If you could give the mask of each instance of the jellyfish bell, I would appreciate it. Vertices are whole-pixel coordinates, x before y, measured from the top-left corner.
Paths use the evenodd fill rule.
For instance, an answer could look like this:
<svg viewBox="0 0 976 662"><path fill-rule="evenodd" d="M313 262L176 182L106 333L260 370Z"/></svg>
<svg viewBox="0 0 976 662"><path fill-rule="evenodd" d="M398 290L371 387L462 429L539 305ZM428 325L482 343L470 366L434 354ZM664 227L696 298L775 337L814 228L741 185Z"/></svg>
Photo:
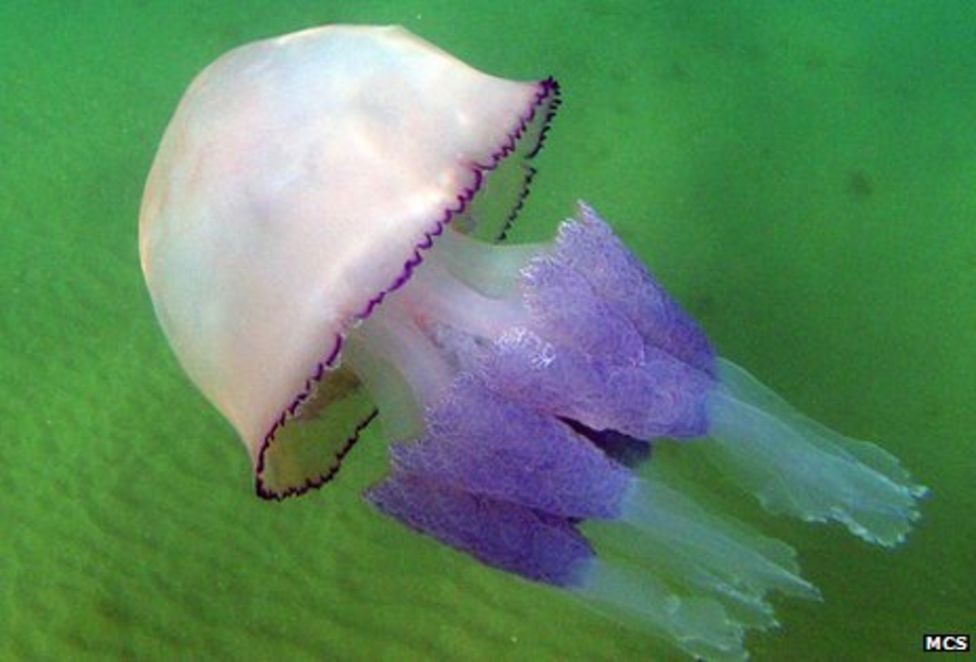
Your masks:
<svg viewBox="0 0 976 662"><path fill-rule="evenodd" d="M340 367L343 338L391 291L407 281L422 252L447 224L474 226L472 196L485 187L489 171L496 189L515 177L512 196L520 195L523 167L541 141L541 130L559 100L555 82L515 83L482 74L400 28L324 27L252 44L225 54L196 77L169 123L148 179L140 215L140 250L143 268L159 321L188 375L239 432L256 467L258 492L267 497L299 491L330 476L374 408L354 376ZM484 236L497 236L508 217L496 215L476 230Z"/></svg>
<svg viewBox="0 0 976 662"><path fill-rule="evenodd" d="M766 594L774 590L806 598L819 595L799 572L790 547L706 510L654 473L649 443L699 438L726 475L756 495L765 508L813 521L836 520L865 540L887 546L900 542L917 516L916 501L924 492L893 457L871 444L846 438L807 419L740 368L719 356L703 331L622 243L596 211L582 202L551 242L535 245L495 245L521 205L546 128L560 101L556 81L512 82L483 74L400 28L331 26L246 45L220 58L192 82L165 134L148 180L140 217L140 251L144 273L161 326L187 374L239 432L254 465L258 495L272 500L299 493L332 479L363 428L379 416L390 445L391 474L365 494L380 511L491 566L573 592L588 604L644 627L694 655L735 660L745 656L744 632L777 624ZM608 556L579 527L598 520L627 531Z"/></svg>

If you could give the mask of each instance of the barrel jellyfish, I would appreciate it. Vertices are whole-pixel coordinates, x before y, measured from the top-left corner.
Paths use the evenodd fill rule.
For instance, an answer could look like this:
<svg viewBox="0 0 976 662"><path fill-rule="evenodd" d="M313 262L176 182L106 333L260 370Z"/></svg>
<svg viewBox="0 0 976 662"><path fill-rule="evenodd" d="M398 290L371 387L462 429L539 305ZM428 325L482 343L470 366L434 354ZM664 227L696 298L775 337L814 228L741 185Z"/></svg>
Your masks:
<svg viewBox="0 0 976 662"><path fill-rule="evenodd" d="M867 542L889 547L901 542L918 516L917 501L925 492L891 454L870 443L849 439L807 418L717 351L703 331L624 244L594 208L582 202L547 244L517 245L501 241L523 203L546 132L561 100L557 81L513 82L481 73L401 28L326 26L247 45L223 55L192 81L165 133L147 181L140 217L141 264L161 327L189 377L237 430L253 461L257 495L272 500L300 494L331 481L365 427L377 420L389 442L390 473L364 496L380 512L496 569L559 588L698 657L743 659L747 629L775 626L769 592L816 598L818 589L801 577L792 548L712 512L654 469L654 446L697 443L729 479L754 495L765 509L814 522L836 522ZM599 519L619 531L610 555L580 527Z"/></svg>

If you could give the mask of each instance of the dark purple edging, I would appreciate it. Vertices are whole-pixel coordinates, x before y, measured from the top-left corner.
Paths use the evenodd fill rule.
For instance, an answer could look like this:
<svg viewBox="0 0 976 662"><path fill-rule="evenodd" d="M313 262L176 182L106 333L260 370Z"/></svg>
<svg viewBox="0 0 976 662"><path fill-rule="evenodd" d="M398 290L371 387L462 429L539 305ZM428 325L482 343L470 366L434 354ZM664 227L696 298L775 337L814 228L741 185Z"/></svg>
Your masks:
<svg viewBox="0 0 976 662"><path fill-rule="evenodd" d="M392 283L369 300L363 310L354 316L360 320L367 319L388 294L397 290L407 283L423 260L422 252L430 249L434 243L434 238L442 234L446 225L465 210L483 186L485 173L496 169L502 161L513 153L541 107L549 106L536 143L524 157L526 161L534 158L542 148L552 120L561 104L560 86L552 76L538 82L535 97L527 113L519 118L518 124L498 149L492 153L488 164L473 163L471 167L474 178L473 185L462 190L457 196L457 204L446 208L432 230L424 232L424 239L415 245L413 254L404 264L402 271ZM255 492L262 499L278 501L319 488L332 479L339 471L342 461L358 440L360 434L376 417L379 412L375 409L359 423L336 456L337 464L327 473L315 478L306 479L304 485L288 488L282 492L274 492L265 487L262 478L267 450L273 442L278 432L297 411L302 402L309 398L315 387L338 360L344 341L344 336L341 332L336 335L333 346L324 359L317 363L314 374L306 380L304 388L280 414L265 435L259 450L255 471ZM497 239L503 240L524 205L536 170L529 165L524 179L522 189Z"/></svg>
<svg viewBox="0 0 976 662"><path fill-rule="evenodd" d="M506 240L508 233L514 224L524 205L527 198L531 192L531 186L538 169L527 165L520 192L496 239L499 242ZM524 158L531 161L541 150L551 126L551 122L557 113L562 101L558 82L551 78L548 79L554 86L554 95L549 104L549 109L541 127L539 137L536 144Z"/></svg>

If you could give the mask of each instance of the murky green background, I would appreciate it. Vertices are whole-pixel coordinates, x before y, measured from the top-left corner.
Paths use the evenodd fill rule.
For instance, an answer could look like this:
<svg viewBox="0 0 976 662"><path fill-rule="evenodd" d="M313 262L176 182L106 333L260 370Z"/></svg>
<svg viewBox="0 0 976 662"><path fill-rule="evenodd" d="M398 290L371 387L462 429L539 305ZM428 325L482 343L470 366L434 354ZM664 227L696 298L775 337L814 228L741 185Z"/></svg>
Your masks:
<svg viewBox="0 0 976 662"><path fill-rule="evenodd" d="M10 2L0 3L0 488L0 659L320 659L597 660L675 657L647 638L596 615L563 594L492 571L372 513L357 495L385 469L383 439L368 434L330 489L277 505L254 498L248 461L230 428L184 379L153 317L137 260L136 219L143 181L169 115L191 77L223 50L259 38L330 22L400 23L482 69L516 79L558 75L566 100L539 164L542 170L515 239L545 237L580 196L595 204L709 330L724 354L749 368L811 415L849 434L882 441L935 491L908 545L891 553L868 547L841 530L764 517L747 500L730 507L798 548L805 573L825 592L824 604L778 600L783 629L749 638L755 660L913 659L920 656L922 632L976 631L974 489L976 408L976 5L970 2L543 2L422 3L418 2Z"/></svg>

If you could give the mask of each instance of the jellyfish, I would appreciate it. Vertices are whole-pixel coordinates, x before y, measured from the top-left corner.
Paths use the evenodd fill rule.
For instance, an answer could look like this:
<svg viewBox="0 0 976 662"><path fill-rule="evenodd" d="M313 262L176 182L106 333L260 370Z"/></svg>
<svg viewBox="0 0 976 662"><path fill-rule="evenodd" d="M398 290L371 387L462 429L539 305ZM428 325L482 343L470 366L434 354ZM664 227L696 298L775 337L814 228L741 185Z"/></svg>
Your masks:
<svg viewBox="0 0 976 662"><path fill-rule="evenodd" d="M657 448L693 444L767 510L814 522L834 521L869 543L890 547L901 543L918 516L917 503L925 492L893 456L874 444L845 437L809 419L717 351L701 328L591 207L582 201L549 242L519 245L503 241L528 193L538 152L562 98L554 78L517 83L482 73L399 27L327 26L249 44L220 57L191 83L163 137L147 182L139 219L142 268L159 322L188 376L237 431L251 457L257 495L271 501L301 494L332 480L365 428L378 421L389 443L390 472L364 495L378 511L493 568L563 590L604 613L643 629L696 657L744 659L746 632L776 626L770 593L818 599L817 589L800 575L793 548L707 507L654 467ZM592 522L618 532L604 543L587 533Z"/></svg>

